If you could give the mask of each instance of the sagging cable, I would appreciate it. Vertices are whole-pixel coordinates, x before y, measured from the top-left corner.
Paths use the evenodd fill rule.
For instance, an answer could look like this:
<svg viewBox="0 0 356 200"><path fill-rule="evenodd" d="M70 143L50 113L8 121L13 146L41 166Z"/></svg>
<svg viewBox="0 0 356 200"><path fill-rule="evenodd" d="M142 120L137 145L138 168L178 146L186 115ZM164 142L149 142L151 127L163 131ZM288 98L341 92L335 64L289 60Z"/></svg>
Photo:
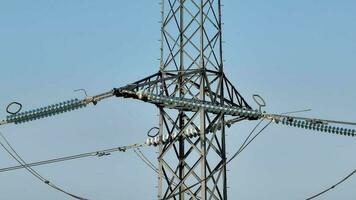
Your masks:
<svg viewBox="0 0 356 200"><path fill-rule="evenodd" d="M0 134L1 138L5 141L6 145L0 141L0 144L8 154L22 166L22 168L24 168L31 174L45 184L52 188L76 199L81 200L89 200L86 198L84 198L73 194L57 186L47 179L45 178L36 171L29 166L21 157L8 141L2 133L0 131Z"/></svg>

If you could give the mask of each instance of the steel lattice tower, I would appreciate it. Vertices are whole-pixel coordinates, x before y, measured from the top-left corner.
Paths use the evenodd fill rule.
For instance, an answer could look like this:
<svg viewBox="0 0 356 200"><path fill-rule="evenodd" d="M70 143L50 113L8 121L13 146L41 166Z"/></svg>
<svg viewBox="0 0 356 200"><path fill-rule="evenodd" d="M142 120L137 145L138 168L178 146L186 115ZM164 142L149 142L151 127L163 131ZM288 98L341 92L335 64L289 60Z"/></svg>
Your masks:
<svg viewBox="0 0 356 200"><path fill-rule="evenodd" d="M161 44L160 75L163 80L168 77L178 77L172 80L162 81L159 85L159 94L164 96L185 98L211 102L217 105L231 105L250 108L234 87L226 78L223 71L222 42L221 0L161 0L161 12L162 16L161 27ZM225 162L226 162L225 119L224 114L215 114L207 113L204 108L196 111L172 110L162 106L160 112L159 134L162 138L165 134L178 135L178 139L167 144L160 144L158 158L158 199L227 199L227 182ZM200 136L196 138L184 138L183 133L193 128ZM210 174L215 170L219 169L218 173Z"/></svg>

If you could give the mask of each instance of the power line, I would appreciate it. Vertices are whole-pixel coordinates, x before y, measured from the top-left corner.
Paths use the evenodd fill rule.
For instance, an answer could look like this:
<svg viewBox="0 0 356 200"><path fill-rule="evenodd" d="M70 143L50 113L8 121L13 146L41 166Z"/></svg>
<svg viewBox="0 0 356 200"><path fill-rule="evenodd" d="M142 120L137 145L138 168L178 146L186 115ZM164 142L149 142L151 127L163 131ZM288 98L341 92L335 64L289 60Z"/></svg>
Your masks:
<svg viewBox="0 0 356 200"><path fill-rule="evenodd" d="M321 192L313 196L306 199L307 200L311 200L316 198L330 191L331 190L336 188L336 187L344 182L350 178L355 174L356 174L356 170L354 170L354 171L350 173L350 174L334 185L325 190L324 190Z"/></svg>
<svg viewBox="0 0 356 200"><path fill-rule="evenodd" d="M139 148L136 149L138 150L134 149L133 148L134 153L150 168L155 172L158 173L158 170L152 162L139 150Z"/></svg>
<svg viewBox="0 0 356 200"><path fill-rule="evenodd" d="M240 147L238 151L241 151L247 142L254 132L264 120L263 118L262 120L260 120L258 124L257 124L246 138L245 140Z"/></svg>
<svg viewBox="0 0 356 200"><path fill-rule="evenodd" d="M24 168L32 174L43 182L58 190L67 194L71 196L72 195L54 185L44 178L30 167L36 166L43 165L77 159L88 157L98 157L107 156L114 152L120 151L123 152L129 149L133 149L136 155L149 167L158 174L158 170L155 166L142 152L139 148L145 145L141 144L137 144L107 149L69 156L36 162L30 163L28 164L22 160L20 156L16 152L7 141L5 137L2 135L3 139L8 143L8 145L12 150L16 156L13 155L6 147L2 145L7 152L21 165L10 167L0 169L0 173L3 172ZM265 119L261 119L260 121L253 129L242 144L239 149L226 163L222 165L218 168L214 170L212 174L191 187L187 188L184 192L205 180L210 178L218 171L228 164L247 148L248 145L256 139L262 132L266 128L274 121L271 121L264 127L254 136L251 138L252 135L258 127ZM318 194L306 200L315 198L327 192L343 182L348 178L353 175L356 171L354 172L337 184ZM310 110L304 110L302 111L295 111L298 112L304 112ZM288 114L295 113L296 112L289 112ZM73 195L72 197L76 197L78 196ZM174 183L173 185L178 185ZM78 197L79 199L82 197Z"/></svg>
<svg viewBox="0 0 356 200"><path fill-rule="evenodd" d="M144 145L142 144L133 144L135 145L125 146L119 147L101 150L89 152L87 153L78 154L70 156L63 157L35 162L29 163L25 165L28 167L32 167L36 166L45 165L53 163L63 162L66 161L79 159L89 157L98 157L107 156L114 152L126 152L124 151L134 148L141 147ZM17 165L19 166L14 166L0 169L0 173L3 172L11 171L20 169L25 168L23 165Z"/></svg>
<svg viewBox="0 0 356 200"><path fill-rule="evenodd" d="M13 158L24 168L35 177L41 181L42 182L56 190L61 192L74 198L80 200L88 200L88 199L75 195L64 190L52 183L47 179L45 178L36 171L27 165L26 163L12 146L1 132L0 131L0 135L10 149L8 149L0 140L0 144L9 155Z"/></svg>

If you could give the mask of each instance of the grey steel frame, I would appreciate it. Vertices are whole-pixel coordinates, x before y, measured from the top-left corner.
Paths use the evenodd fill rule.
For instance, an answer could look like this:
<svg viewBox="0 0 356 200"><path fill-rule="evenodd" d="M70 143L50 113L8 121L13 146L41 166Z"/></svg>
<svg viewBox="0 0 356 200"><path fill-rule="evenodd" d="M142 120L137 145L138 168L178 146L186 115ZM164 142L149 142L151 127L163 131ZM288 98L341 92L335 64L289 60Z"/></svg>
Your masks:
<svg viewBox="0 0 356 200"><path fill-rule="evenodd" d="M221 5L221 0L161 0L161 12L162 16L161 27L161 52L159 78L161 84L154 84L156 94L176 97L196 99L222 105L228 104L237 106L251 108L227 79L223 72ZM211 178L207 179L212 171L221 167L226 162L225 121L224 113L217 114L207 113L204 108L196 112L173 111L161 106L160 110L159 133L160 137L168 133L169 135L178 134L178 140L159 145L158 164L158 199L177 199L181 200L188 199L219 199L223 200L227 199L227 184L226 167L222 167L219 172L214 174ZM188 127L192 127L201 134L197 139L183 138L183 134ZM201 184L190 187L197 182Z"/></svg>
<svg viewBox="0 0 356 200"><path fill-rule="evenodd" d="M134 98L136 93L142 91L162 96L183 98L208 102L218 105L225 105L251 109L251 108L224 74L223 68L222 43L221 0L161 0L162 11L161 34L161 55L159 72L129 85L124 88L131 91ZM163 135L170 135L170 142L158 144L158 199L183 199L227 200L226 152L225 129L226 116L222 113L217 114L207 112L205 108L195 111L190 110L183 107L179 109L171 109L165 105L156 104L160 111L159 128L159 135L162 141ZM193 138L184 137L184 132L193 128L201 137ZM131 97L131 94L115 94L119 96ZM217 169L217 173L211 174Z"/></svg>

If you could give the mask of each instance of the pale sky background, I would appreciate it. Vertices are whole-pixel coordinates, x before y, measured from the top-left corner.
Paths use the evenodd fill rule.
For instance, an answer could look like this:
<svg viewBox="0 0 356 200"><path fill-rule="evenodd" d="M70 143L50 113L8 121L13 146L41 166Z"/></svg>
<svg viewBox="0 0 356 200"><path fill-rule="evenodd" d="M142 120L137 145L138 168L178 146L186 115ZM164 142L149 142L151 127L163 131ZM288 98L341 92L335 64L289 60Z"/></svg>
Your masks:
<svg viewBox="0 0 356 200"><path fill-rule="evenodd" d="M25 110L81 96L72 90L85 87L90 94L97 94L142 78L158 70L159 44L159 1L143 0L128 1L116 0L40 0L34 1L0 0L0 118L6 118L5 106L15 100L23 103ZM225 72L249 103L255 107L251 97L255 92L264 97L268 105L267 110L276 113L307 108L313 108L312 112L302 115L351 121L356 121L355 89L356 81L356 0L297 0L293 1L277 0L225 0L223 9L224 31ZM356 168L356 138L328 135L281 126L273 125L237 159L228 166L229 199L258 200L264 199L285 200L302 200L335 183ZM145 132L158 122L157 111L154 106L131 100L113 98L96 106L50 118L17 126L12 125L0 128L25 160L35 161L145 141ZM156 199L156 175L131 152L126 152L99 159L91 158L38 167L38 171L53 182L69 191L93 200L132 199ZM29 200L47 199L60 200L69 198L43 184L23 170L0 173L0 199ZM356 200L356 176L319 199L326 200ZM245 122L228 130L228 151L233 153L256 122ZM16 164L4 151L0 150L0 168ZM143 151L154 161L156 148L147 148Z"/></svg>

